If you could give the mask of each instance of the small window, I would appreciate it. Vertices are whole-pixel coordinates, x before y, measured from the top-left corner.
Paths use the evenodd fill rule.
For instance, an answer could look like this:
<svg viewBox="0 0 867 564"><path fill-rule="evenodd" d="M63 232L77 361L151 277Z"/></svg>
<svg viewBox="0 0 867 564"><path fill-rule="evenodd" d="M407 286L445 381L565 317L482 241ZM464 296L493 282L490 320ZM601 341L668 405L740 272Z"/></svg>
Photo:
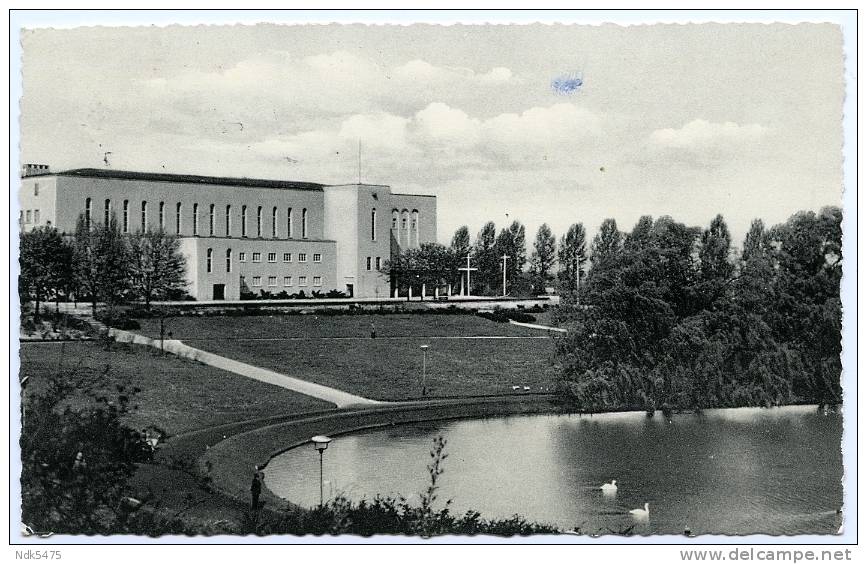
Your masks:
<svg viewBox="0 0 867 564"><path fill-rule="evenodd" d="M277 286L277 277L275 276L269 276L268 279L268 285L269 287L273 287Z"/></svg>
<svg viewBox="0 0 867 564"><path fill-rule="evenodd" d="M291 253L283 253L283 262L287 262L287 263L292 261L292 257Z"/></svg>
<svg viewBox="0 0 867 564"><path fill-rule="evenodd" d="M226 254L226 272L229 273L232 271L232 251L231 249L227 249Z"/></svg>
<svg viewBox="0 0 867 564"><path fill-rule="evenodd" d="M261 276L254 276L252 279L252 285L255 287L261 287Z"/></svg>
<svg viewBox="0 0 867 564"><path fill-rule="evenodd" d="M314 276L313 279L313 285L316 286L322 286L322 277L320 276Z"/></svg>
<svg viewBox="0 0 867 564"><path fill-rule="evenodd" d="M284 276L283 283L284 286L292 286L292 277L290 276Z"/></svg>
<svg viewBox="0 0 867 564"><path fill-rule="evenodd" d="M39 196L39 189L40 187L38 182L36 183L34 183L34 196Z"/></svg>
<svg viewBox="0 0 867 564"><path fill-rule="evenodd" d="M239 252L239 262L246 262L246 252Z"/></svg>
<svg viewBox="0 0 867 564"><path fill-rule="evenodd" d="M299 253L298 256L298 262L305 262L307 261L307 257L306 253Z"/></svg>
<svg viewBox="0 0 867 564"><path fill-rule="evenodd" d="M31 223L32 221L32 211L30 210L26 210L25 221L25 223Z"/></svg>
<svg viewBox="0 0 867 564"><path fill-rule="evenodd" d="M307 286L307 277L305 276L299 276L298 279L298 285L301 286Z"/></svg>
<svg viewBox="0 0 867 564"><path fill-rule="evenodd" d="M276 262L276 253L272 252L269 252L268 255L268 261L269 263L273 263Z"/></svg>
<svg viewBox="0 0 867 564"><path fill-rule="evenodd" d="M366 260L366 269L367 271L371 271L372 269L372 257L367 257Z"/></svg>
<svg viewBox="0 0 867 564"><path fill-rule="evenodd" d="M314 263L318 263L321 262L322 258L322 255L318 253L314 253L313 256L313 261Z"/></svg>
<svg viewBox="0 0 867 564"><path fill-rule="evenodd" d="M213 249L208 247L206 255L206 272L211 273L213 269Z"/></svg>
<svg viewBox="0 0 867 564"><path fill-rule="evenodd" d="M40 210L37 209L33 211L33 220L35 224L39 224L40 222Z"/></svg>
<svg viewBox="0 0 867 564"><path fill-rule="evenodd" d="M381 270L382 268L382 266L381 257L376 257L375 265L376 270Z"/></svg>
<svg viewBox="0 0 867 564"><path fill-rule="evenodd" d="M257 262L261 262L261 253L257 252L253 252L252 255L252 262L257 263Z"/></svg>

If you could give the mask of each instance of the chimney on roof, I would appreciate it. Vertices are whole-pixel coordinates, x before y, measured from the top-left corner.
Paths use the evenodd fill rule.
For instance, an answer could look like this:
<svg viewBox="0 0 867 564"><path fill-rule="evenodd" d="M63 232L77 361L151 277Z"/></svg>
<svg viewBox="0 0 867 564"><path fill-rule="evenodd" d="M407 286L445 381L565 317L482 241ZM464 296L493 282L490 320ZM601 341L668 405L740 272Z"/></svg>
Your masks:
<svg viewBox="0 0 867 564"><path fill-rule="evenodd" d="M39 164L27 163L22 165L21 172L21 177L25 177L43 175L50 173L49 169L49 165L45 164Z"/></svg>

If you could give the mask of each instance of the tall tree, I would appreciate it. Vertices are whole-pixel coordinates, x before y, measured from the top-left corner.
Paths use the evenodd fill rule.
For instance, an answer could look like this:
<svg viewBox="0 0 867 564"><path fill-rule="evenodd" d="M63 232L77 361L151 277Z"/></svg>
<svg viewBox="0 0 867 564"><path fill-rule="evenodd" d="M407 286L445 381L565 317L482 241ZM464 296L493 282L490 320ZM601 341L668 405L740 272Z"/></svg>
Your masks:
<svg viewBox="0 0 867 564"><path fill-rule="evenodd" d="M456 263L455 256L451 249L437 243L422 243L418 249L406 249L385 264L384 271L389 274L396 288L414 288L416 292L420 292L422 285L426 285L427 291L432 292L434 288L447 284L454 279Z"/></svg>
<svg viewBox="0 0 867 564"><path fill-rule="evenodd" d="M523 271L527 259L526 246L525 226L515 219L509 227L502 229L495 241L495 252L499 267L499 284L493 284L494 288L502 288L503 255L507 256L505 269L507 289L512 288L514 293L518 293L514 287Z"/></svg>
<svg viewBox="0 0 867 564"><path fill-rule="evenodd" d="M499 266L495 247L496 237L496 228L494 223L489 221L483 227L477 236L472 252L473 256L474 267L479 269L470 278L474 283L471 293L478 293L489 294L496 291L499 270Z"/></svg>
<svg viewBox="0 0 867 564"><path fill-rule="evenodd" d="M71 274L71 248L60 235L56 228L43 226L21 234L19 262L20 266L19 293L22 299L33 299L35 304L34 319L38 321L40 313L40 304L68 287Z"/></svg>
<svg viewBox="0 0 867 564"><path fill-rule="evenodd" d="M653 228L654 222L652 216L648 215L641 216L631 232L624 237L624 247L629 250L639 250L650 244L653 234Z"/></svg>
<svg viewBox="0 0 867 564"><path fill-rule="evenodd" d="M128 241L118 228L116 216L112 214L107 224L93 223L88 227L83 216L79 217L76 229L73 257L77 288L90 296L93 314L96 315L96 306L98 301L103 301L110 310L128 294L132 287L132 278L130 264L130 247Z"/></svg>
<svg viewBox="0 0 867 564"><path fill-rule="evenodd" d="M186 285L185 277L186 263L180 251L180 242L176 237L161 230L149 230L136 233L131 239L131 272L133 288L137 296L144 300L146 308L150 309L151 300L169 299L184 289Z"/></svg>
<svg viewBox="0 0 867 564"><path fill-rule="evenodd" d="M558 250L559 273L558 271L559 291L561 296L574 296L577 289L576 264L577 258L577 267L581 274L581 278L584 279L584 269L587 261L586 232L582 223L575 223L569 227L566 234L561 238Z"/></svg>
<svg viewBox="0 0 867 564"><path fill-rule="evenodd" d="M543 293L551 278L551 271L557 259L556 250L556 239L547 223L543 223L538 230L534 241L531 262L531 268L535 293Z"/></svg>
<svg viewBox="0 0 867 564"><path fill-rule="evenodd" d="M608 218L603 221L597 234L594 238L591 250L591 261L594 267L599 264L616 256L622 246L622 235L618 229L616 221L612 218Z"/></svg>
<svg viewBox="0 0 867 564"><path fill-rule="evenodd" d="M460 284L460 280L465 275L458 269L466 265L466 258L472 253L472 247L468 226L462 226L455 231L452 238L450 247L454 260L454 275L450 282L456 289Z"/></svg>
<svg viewBox="0 0 867 564"><path fill-rule="evenodd" d="M766 255L769 250L769 243L768 234L763 221L760 219L754 219L751 223L750 228L745 237L741 258L744 263L748 262L752 258L762 255Z"/></svg>
<svg viewBox="0 0 867 564"><path fill-rule="evenodd" d="M730 259L731 245L731 237L726 223L722 215L718 214L712 221L709 227L702 234L698 253L699 263L699 286L696 293L705 301L704 307L708 307L721 296L726 286L730 281L735 268Z"/></svg>

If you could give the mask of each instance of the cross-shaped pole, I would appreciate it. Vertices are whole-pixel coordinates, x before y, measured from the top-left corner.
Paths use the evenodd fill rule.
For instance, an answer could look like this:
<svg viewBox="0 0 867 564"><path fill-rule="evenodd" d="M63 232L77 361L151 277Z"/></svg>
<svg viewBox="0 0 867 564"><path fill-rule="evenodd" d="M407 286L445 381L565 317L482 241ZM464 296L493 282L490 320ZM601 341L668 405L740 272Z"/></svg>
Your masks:
<svg viewBox="0 0 867 564"><path fill-rule="evenodd" d="M581 304L579 302L580 280L581 269L580 266L580 257L576 252L575 262L576 260L576 306Z"/></svg>
<svg viewBox="0 0 867 564"><path fill-rule="evenodd" d="M504 254L501 258L502 258L503 262L503 296L506 296L506 263L509 257L509 256Z"/></svg>
<svg viewBox="0 0 867 564"><path fill-rule="evenodd" d="M476 268L470 266L471 255L469 253L466 257L467 263L467 267L457 268L461 271L466 271L467 285L466 295L468 296L471 294L470 277L470 272L474 270L479 270Z"/></svg>

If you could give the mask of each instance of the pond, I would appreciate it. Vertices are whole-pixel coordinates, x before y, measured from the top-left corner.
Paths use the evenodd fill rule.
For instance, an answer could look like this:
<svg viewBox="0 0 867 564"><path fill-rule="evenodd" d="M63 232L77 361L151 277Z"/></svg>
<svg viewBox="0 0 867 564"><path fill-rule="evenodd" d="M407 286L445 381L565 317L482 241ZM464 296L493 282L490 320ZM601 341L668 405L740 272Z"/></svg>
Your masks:
<svg viewBox="0 0 867 564"><path fill-rule="evenodd" d="M325 498L341 493L354 500L382 495L403 495L415 504L429 482L427 470L433 438L440 435L448 441L437 508L450 498L453 514L475 509L487 518L505 518L517 513L529 519L594 534L631 530L635 534L681 534L688 528L693 534L780 534L837 533L842 503L842 413L818 411L813 405L767 409L755 408L707 410L703 413L675 415L670 423L658 413L652 419L638 412L592 415L547 415L436 422L369 430L335 438L324 455ZM319 457L310 444L275 457L266 468L266 485L276 494L306 507L319 504ZM649 503L649 517L636 517L628 512ZM599 486L616 479L618 488L613 495L603 492Z"/></svg>

